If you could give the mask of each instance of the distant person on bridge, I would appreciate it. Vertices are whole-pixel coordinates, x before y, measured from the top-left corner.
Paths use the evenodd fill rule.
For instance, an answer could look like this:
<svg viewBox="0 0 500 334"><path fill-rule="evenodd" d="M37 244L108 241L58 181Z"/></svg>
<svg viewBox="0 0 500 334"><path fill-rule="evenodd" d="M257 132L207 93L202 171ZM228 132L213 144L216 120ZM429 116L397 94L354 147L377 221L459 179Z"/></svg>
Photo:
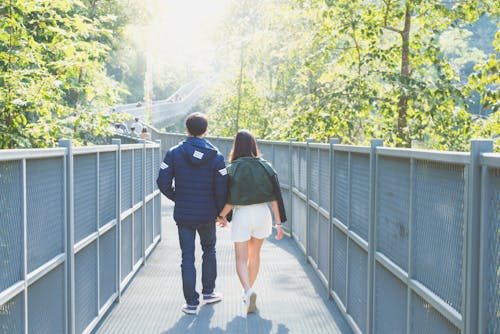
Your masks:
<svg viewBox="0 0 500 334"><path fill-rule="evenodd" d="M148 131L146 127L143 127L139 136L140 136L141 139L147 140L151 140L151 135Z"/></svg>
<svg viewBox="0 0 500 334"><path fill-rule="evenodd" d="M141 122L140 121L139 117L135 117L134 119L134 123L130 126L135 128L137 133L139 134L142 133L143 126Z"/></svg>
<svg viewBox="0 0 500 334"><path fill-rule="evenodd" d="M198 233L203 253L202 272L202 291L204 303L214 303L222 300L222 295L215 291L215 282L217 275L216 250L216 228L215 219L225 204L227 192L227 173L224 158L210 142L204 139L208 124L206 117L200 113L195 113L188 116L186 120L186 128L188 136L185 140L169 150L161 164L157 183L161 192L168 198L175 202L174 211L174 219L177 225L182 258L181 268L183 285L183 291L186 304L182 307L182 311L188 314L196 314L200 302L199 295L196 291L195 247L196 232Z"/></svg>
<svg viewBox="0 0 500 334"><path fill-rule="evenodd" d="M282 223L286 222L286 215L283 203L282 196L276 172L268 162L260 157L256 141L253 135L247 130L240 130L235 138L229 159L230 163L227 168L229 177L229 191L227 203L217 218L219 225L223 227L227 225L227 216L233 209L231 235L235 246L236 264L236 271L244 291L244 299L248 314L257 311L256 302L257 294L252 288L256 280L260 265L260 252L264 239L272 234L272 218L267 203L270 203L276 224L277 234L275 238L279 241L283 236Z"/></svg>

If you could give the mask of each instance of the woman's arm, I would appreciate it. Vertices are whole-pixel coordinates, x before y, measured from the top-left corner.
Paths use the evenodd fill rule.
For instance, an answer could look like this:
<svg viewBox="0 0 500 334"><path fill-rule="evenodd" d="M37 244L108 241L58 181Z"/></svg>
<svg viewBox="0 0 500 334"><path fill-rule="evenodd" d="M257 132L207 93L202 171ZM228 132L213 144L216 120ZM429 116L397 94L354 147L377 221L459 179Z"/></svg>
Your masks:
<svg viewBox="0 0 500 334"><path fill-rule="evenodd" d="M277 240L281 240L284 234L284 233L282 229L282 224L277 200L275 200L270 202L272 211L276 222L277 234L275 238Z"/></svg>

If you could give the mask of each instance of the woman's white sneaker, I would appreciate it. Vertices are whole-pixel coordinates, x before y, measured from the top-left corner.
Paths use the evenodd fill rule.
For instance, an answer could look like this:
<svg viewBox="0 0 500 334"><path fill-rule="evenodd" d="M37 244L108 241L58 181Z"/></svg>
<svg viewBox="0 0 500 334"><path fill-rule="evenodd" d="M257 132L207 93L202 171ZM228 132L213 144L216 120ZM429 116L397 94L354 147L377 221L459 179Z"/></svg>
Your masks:
<svg viewBox="0 0 500 334"><path fill-rule="evenodd" d="M256 304L257 295L253 289L251 288L250 288L246 291L245 296L245 305L247 309L247 314L256 312L257 309Z"/></svg>

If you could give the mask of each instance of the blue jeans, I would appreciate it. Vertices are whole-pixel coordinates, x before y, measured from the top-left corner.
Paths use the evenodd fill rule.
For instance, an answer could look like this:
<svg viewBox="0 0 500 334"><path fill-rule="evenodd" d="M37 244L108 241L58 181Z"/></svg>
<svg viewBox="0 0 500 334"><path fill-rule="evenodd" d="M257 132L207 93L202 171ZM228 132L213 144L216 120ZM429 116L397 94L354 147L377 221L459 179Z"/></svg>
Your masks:
<svg viewBox="0 0 500 334"><path fill-rule="evenodd" d="M182 262L181 266L183 285L183 292L187 305L199 305L199 295L196 291L195 247L195 242L196 232L198 232L203 253L202 258L202 294L210 294L214 291L217 274L216 257L216 252L215 248L216 240L216 226L214 222L196 225L188 225L178 224L178 230L180 246L182 253Z"/></svg>

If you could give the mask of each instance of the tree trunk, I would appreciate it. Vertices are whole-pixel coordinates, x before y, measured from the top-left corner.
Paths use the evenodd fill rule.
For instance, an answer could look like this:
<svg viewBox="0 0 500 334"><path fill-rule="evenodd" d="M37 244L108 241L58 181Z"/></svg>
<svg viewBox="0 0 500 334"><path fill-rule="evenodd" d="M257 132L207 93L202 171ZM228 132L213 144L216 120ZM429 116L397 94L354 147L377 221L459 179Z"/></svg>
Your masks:
<svg viewBox="0 0 500 334"><path fill-rule="evenodd" d="M409 59L410 47L411 12L410 2L406 3L404 28L401 32L402 40L401 65L401 82L402 86L406 86L409 80L411 74L410 61ZM402 89L398 103L398 120L397 127L398 139L397 146L402 147L410 147L409 132L407 124L408 97L404 89Z"/></svg>

